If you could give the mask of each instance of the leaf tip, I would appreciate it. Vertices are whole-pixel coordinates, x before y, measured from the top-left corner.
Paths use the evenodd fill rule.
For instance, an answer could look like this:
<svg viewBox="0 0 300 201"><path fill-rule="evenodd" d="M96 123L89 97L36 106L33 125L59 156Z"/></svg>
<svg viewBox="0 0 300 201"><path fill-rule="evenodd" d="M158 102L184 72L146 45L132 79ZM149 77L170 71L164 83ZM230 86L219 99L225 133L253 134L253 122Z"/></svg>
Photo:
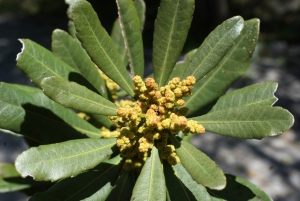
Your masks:
<svg viewBox="0 0 300 201"><path fill-rule="evenodd" d="M18 39L21 43L22 45L21 52L17 54L16 60L17 62L24 51L25 49L25 45L23 39Z"/></svg>

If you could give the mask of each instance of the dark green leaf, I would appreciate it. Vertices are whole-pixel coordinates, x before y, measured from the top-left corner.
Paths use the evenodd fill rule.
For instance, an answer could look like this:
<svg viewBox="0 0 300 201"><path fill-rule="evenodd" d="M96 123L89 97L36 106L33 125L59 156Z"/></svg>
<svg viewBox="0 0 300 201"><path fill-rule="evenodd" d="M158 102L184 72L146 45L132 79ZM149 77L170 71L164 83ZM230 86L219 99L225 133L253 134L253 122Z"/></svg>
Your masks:
<svg viewBox="0 0 300 201"><path fill-rule="evenodd" d="M203 78L197 82L192 91L193 95L185 99L185 106L189 108L189 115L193 114L201 108L211 103L225 93L235 80L242 76L249 65L250 59L253 53L258 39L259 31L259 19L253 19L251 20L245 21L243 30L236 40L234 44L222 59L218 65L212 70Z"/></svg>
<svg viewBox="0 0 300 201"><path fill-rule="evenodd" d="M107 116L103 115L92 114L88 114L88 116L91 118L87 121L90 123L95 126L95 127L100 128L103 126L107 128L111 128L113 126L112 122Z"/></svg>
<svg viewBox="0 0 300 201"><path fill-rule="evenodd" d="M263 138L267 136L275 136L290 128L294 124L294 119L291 113L286 110L279 107L271 107L255 105L249 106L244 106L215 111L199 117L191 118L204 126L206 130L222 135L240 138L249 139L259 139Z"/></svg>
<svg viewBox="0 0 300 201"><path fill-rule="evenodd" d="M118 180L117 180L116 184L106 201L123 201L130 200L132 192L135 182L134 175L133 171L125 171L125 173L124 171Z"/></svg>
<svg viewBox="0 0 300 201"><path fill-rule="evenodd" d="M71 6L70 11L70 15L75 25L76 30L76 34L79 39L89 55L96 65L109 77L119 85L132 96L134 95L133 88L134 88L133 83L116 49L111 39L101 24L96 13L88 2L84 0L76 0Z"/></svg>
<svg viewBox="0 0 300 201"><path fill-rule="evenodd" d="M76 200L90 200L101 201L106 199L117 179L123 164L119 162L123 159L118 155L118 156L108 160L106 160L99 165L89 171L84 172L73 178L67 178L57 183L51 188L45 192L39 193L32 197L29 201L35 201L39 200L46 201L50 201L57 200L61 201Z"/></svg>
<svg viewBox="0 0 300 201"><path fill-rule="evenodd" d="M111 37L114 44L118 52L120 57L124 64L124 66L127 66L128 64L128 59L125 46L124 41L122 34L122 31L119 23L119 19L116 19L113 25L112 31L111 33Z"/></svg>
<svg viewBox="0 0 300 201"><path fill-rule="evenodd" d="M180 163L174 166L171 166L165 159L164 162L164 172L166 179L166 185L167 187L170 200L174 201L179 200L177 201L188 200L194 200L209 201L211 200L209 195L206 190L206 188L201 185L196 183L191 177L188 172L184 169ZM174 171L173 169L175 169L175 173Z"/></svg>
<svg viewBox="0 0 300 201"><path fill-rule="evenodd" d="M137 201L152 200L166 200L166 190L164 174L158 153L158 150L157 150L154 145L151 152L151 156L147 159L135 184L132 194L131 200Z"/></svg>
<svg viewBox="0 0 300 201"><path fill-rule="evenodd" d="M181 77L183 74L186 68L189 64L193 56L197 49L195 49L190 51L184 55L184 60L182 61L177 62L173 69L171 74L170 75L168 80L170 81L171 80L175 77L177 77L181 78Z"/></svg>
<svg viewBox="0 0 300 201"><path fill-rule="evenodd" d="M239 35L244 25L244 21L240 16L236 16L227 20L220 25L213 31L209 35L204 41L198 49L196 53L195 53L191 62L183 75L183 78L190 76L194 76L197 81L201 79L214 68L216 67L226 54L229 49L233 46L234 42Z"/></svg>
<svg viewBox="0 0 300 201"><path fill-rule="evenodd" d="M127 52L128 59L131 70L131 72L133 76L138 75L142 77L143 77L144 71L144 58L143 45L142 36L140 28L140 23L135 7L134 2L131 0L116 0L119 14L119 21L121 24L122 34L124 39Z"/></svg>
<svg viewBox="0 0 300 201"><path fill-rule="evenodd" d="M213 189L219 190L224 188L226 184L226 180L222 170L217 166L215 162L202 152L197 149L189 143L177 137L172 136L174 135L170 135L171 140L174 145L176 149L176 154L179 156L181 163L190 175L197 183L207 187Z"/></svg>
<svg viewBox="0 0 300 201"><path fill-rule="evenodd" d="M100 74L98 69L95 65L90 59L86 52L82 47L78 40L73 38L65 32L61 30L57 29L53 31L52 38L52 48L53 54L72 67L82 74L82 76L86 78L103 97L107 98L108 96L106 89L106 85Z"/></svg>
<svg viewBox="0 0 300 201"><path fill-rule="evenodd" d="M139 18L140 25L140 29L142 32L144 25L145 21L146 5L144 1L145 0L134 0L134 3L138 18Z"/></svg>
<svg viewBox="0 0 300 201"><path fill-rule="evenodd" d="M100 130L99 130L81 118L75 113L51 100L46 96L42 92L40 89L32 87L13 84L0 83L0 89L1 93L0 100L0 128L9 130L15 133L22 134L27 138L36 142L39 144L45 144L65 141L67 140L83 138L87 136L92 137L100 137Z"/></svg>
<svg viewBox="0 0 300 201"><path fill-rule="evenodd" d="M153 39L153 60L154 76L156 83L160 86L164 86L168 80L169 76L170 75L175 64L176 63L181 52L187 36L190 25L192 20L192 16L194 11L194 0L162 0L159 8L157 18L155 22L154 34Z"/></svg>
<svg viewBox="0 0 300 201"><path fill-rule="evenodd" d="M231 108L243 106L259 105L262 106L272 106L277 100L277 99L274 95L275 92L277 88L278 84L273 82L265 82L267 83L255 84L243 88L241 89L235 90L221 97L214 106L210 112Z"/></svg>
<svg viewBox="0 0 300 201"><path fill-rule="evenodd" d="M49 77L42 80L41 85L45 94L52 99L64 106L70 108L89 113L107 115L116 115L118 107L114 104L101 96L74 82L70 82L61 78L52 76L54 77Z"/></svg>
<svg viewBox="0 0 300 201"><path fill-rule="evenodd" d="M256 186L250 182L246 180L232 175L226 174L227 183L226 188L220 191L208 190L214 200L219 201L219 200L238 201L244 200L251 201L260 201L258 200L265 201L272 201L272 199L264 192Z"/></svg>
<svg viewBox="0 0 300 201"><path fill-rule="evenodd" d="M48 145L42 145L38 147L31 148L18 156L15 162L16 169L21 175L23 177L29 176L34 178L34 180L39 181L56 181L65 178L70 177L74 177L80 173L93 168L104 160L108 158L113 152L113 147L116 143L116 139L102 139L90 138L86 139L72 140L60 143Z"/></svg>
<svg viewBox="0 0 300 201"><path fill-rule="evenodd" d="M73 68L69 66L57 57L52 54L51 52L39 45L27 39L20 40L23 45L22 52L17 55L17 65L31 80L35 84L40 87L40 83L43 78L51 76L55 76L63 78L67 80L74 81L80 84L85 86L94 91L97 91L80 73Z"/></svg>

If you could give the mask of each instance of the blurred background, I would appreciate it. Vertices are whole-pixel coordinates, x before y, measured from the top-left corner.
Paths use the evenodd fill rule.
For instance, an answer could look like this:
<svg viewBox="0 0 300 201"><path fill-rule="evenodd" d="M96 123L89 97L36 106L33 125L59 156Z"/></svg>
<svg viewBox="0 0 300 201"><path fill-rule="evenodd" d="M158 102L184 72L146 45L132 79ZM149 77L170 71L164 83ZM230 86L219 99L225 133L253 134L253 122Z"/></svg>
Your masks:
<svg viewBox="0 0 300 201"><path fill-rule="evenodd" d="M255 83L267 81L274 81L280 83L276 95L280 99L275 105L287 108L295 117L295 125L288 131L277 137L260 140L242 140L220 136L209 133L193 138L192 143L216 161L219 166L226 172L240 176L249 180L260 187L276 201L300 201L300 139L299 135L300 99L300 0L270 0L266 1L256 0L195 0L196 5L194 17L183 53L198 47L208 34L218 25L228 18L240 14L244 19L259 18L261 22L261 32L259 42L254 53L252 61L244 77L235 83L231 90ZM25 84L32 85L16 66L15 62L16 56L21 50L21 44L17 38L28 38L51 50L51 35L53 30L57 28L67 30L68 19L66 14L67 6L63 0L0 0L0 82ZM12 163L17 155L27 148L22 138L0 133L0 162L7 162ZM152 37L154 22L159 4L159 0L145 0L147 6L145 27L143 32L145 51L145 58L148 62L147 66L151 70L151 57ZM118 15L115 1L99 0L89 0L97 12L102 24L110 34L112 24ZM27 195L20 193L0 194L0 201L22 201L28 199Z"/></svg>

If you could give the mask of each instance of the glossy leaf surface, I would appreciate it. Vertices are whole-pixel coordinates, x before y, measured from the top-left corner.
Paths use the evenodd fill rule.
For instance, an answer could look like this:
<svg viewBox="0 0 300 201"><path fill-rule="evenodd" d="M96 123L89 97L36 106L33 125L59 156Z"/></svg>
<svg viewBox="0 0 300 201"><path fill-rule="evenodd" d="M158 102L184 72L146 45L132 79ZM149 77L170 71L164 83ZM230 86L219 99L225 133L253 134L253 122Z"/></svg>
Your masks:
<svg viewBox="0 0 300 201"><path fill-rule="evenodd" d="M80 73L55 56L48 50L28 39L24 39L20 40L23 45L22 52L17 55L17 65L31 80L35 84L40 87L40 83L43 78L51 76L55 76L63 78L67 80L73 81L85 86L94 91L96 90Z"/></svg>
<svg viewBox="0 0 300 201"><path fill-rule="evenodd" d="M251 20L245 21L243 30L236 40L234 44L222 59L216 67L209 72L206 76L196 83L192 91L192 96L185 98L185 106L189 108L189 115L191 115L200 109L216 100L228 90L232 83L242 76L249 65L251 57L253 53L258 40L259 30L259 19L253 19Z"/></svg>
<svg viewBox="0 0 300 201"><path fill-rule="evenodd" d="M135 183L134 172L132 171L124 171L120 177L117 181L112 191L106 200L109 201L117 201L130 200L133 188Z"/></svg>
<svg viewBox="0 0 300 201"><path fill-rule="evenodd" d="M225 21L209 34L209 35L204 41L198 49L193 58L191 62L183 75L183 78L190 76L194 76L197 81L201 79L214 68L218 65L218 64L223 58L229 49L233 46L234 42L239 35L244 25L244 21L240 16L236 16Z"/></svg>
<svg viewBox="0 0 300 201"><path fill-rule="evenodd" d="M215 111L199 117L192 118L204 126L207 131L213 132L217 134L234 137L248 139L259 139L263 138L267 136L275 136L290 128L294 124L294 119L292 115L286 110L279 107L264 107L256 105L249 106L243 106L239 107L229 108L222 110Z"/></svg>
<svg viewBox="0 0 300 201"><path fill-rule="evenodd" d="M70 82L60 78L56 77L50 77L42 80L41 85L45 94L50 98L54 100L62 105L66 107L75 109L84 112L97 114L108 115L116 115L118 107L114 104L108 100L97 94L78 84L74 82Z"/></svg>
<svg viewBox="0 0 300 201"><path fill-rule="evenodd" d="M134 187L132 194L131 200L137 201L152 200L165 200L166 198L166 191L164 174L158 153L158 150L154 147L153 146L150 156L145 163L137 180Z"/></svg>
<svg viewBox="0 0 300 201"><path fill-rule="evenodd" d="M187 36L190 25L192 20L192 16L194 11L194 0L161 0L160 6L158 10L157 18L155 22L153 41L153 60L154 76L156 83L160 86L164 86L168 80L173 68L176 63L181 52Z"/></svg>
<svg viewBox="0 0 300 201"><path fill-rule="evenodd" d="M202 152L200 151L189 143L183 140L178 137L174 137L173 135L169 135L176 149L176 153L179 157L182 165L190 175L197 183L209 188L219 190L224 188L226 184L226 180L222 170L217 166L215 162Z"/></svg>
<svg viewBox="0 0 300 201"><path fill-rule="evenodd" d="M164 172L166 179L166 184L168 191L169 198L173 201L191 200L195 200L210 201L210 196L207 192L205 187L201 185L196 183L191 177L189 174L183 167L180 163L175 165L176 166L171 166L165 159L164 162Z"/></svg>
<svg viewBox="0 0 300 201"><path fill-rule="evenodd" d="M42 90L34 87L25 86L14 84L0 83L0 89L1 93L0 100L0 128L9 130L17 134L21 134L27 138L36 142L39 144L46 144L60 142L73 139L78 139L87 137L100 137L100 133L101 131L85 121L72 111L56 103L43 94Z"/></svg>
<svg viewBox="0 0 300 201"><path fill-rule="evenodd" d="M73 178L67 178L57 183L47 191L39 193L32 197L29 201L36 201L41 200L45 201L62 200L66 201L77 200L96 200L98 201L105 200L111 191L120 171L122 167L122 163L119 163L122 159L119 155L111 159L103 161L101 164L90 170L82 173ZM61 193L56 193L59 191Z"/></svg>
<svg viewBox="0 0 300 201"><path fill-rule="evenodd" d="M128 65L128 59L125 46L124 41L122 34L122 30L119 23L119 19L116 19L113 25L112 31L111 33L111 37L114 44L119 54L119 56L123 62L125 67L126 66Z"/></svg>
<svg viewBox="0 0 300 201"><path fill-rule="evenodd" d="M124 40L131 72L132 76L138 75L142 77L143 77L144 73L144 58L143 45L142 36L140 28L140 23L134 3L132 0L116 0L117 4L119 16L119 22L121 25L122 33Z"/></svg>
<svg viewBox="0 0 300 201"><path fill-rule="evenodd" d="M53 54L69 65L75 69L83 75L97 90L102 96L107 98L108 95L106 90L106 86L104 81L100 75L98 69L95 65L90 59L86 52L82 47L78 40L71 37L69 34L62 30L57 29L52 32L52 48Z"/></svg>
<svg viewBox="0 0 300 201"><path fill-rule="evenodd" d="M216 201L222 200L227 201L237 201L241 200L254 201L272 201L272 199L264 192L256 186L250 182L246 180L232 175L226 174L227 184L226 188L220 191L216 191L210 190L209 191L213 199L211 200Z"/></svg>
<svg viewBox="0 0 300 201"><path fill-rule="evenodd" d="M140 30L142 31L144 27L145 21L146 8L146 4L145 4L144 0L134 0L134 3L137 14L139 20L140 26Z"/></svg>
<svg viewBox="0 0 300 201"><path fill-rule="evenodd" d="M70 15L75 25L76 30L76 34L78 38L81 42L83 46L93 61L105 74L118 84L126 91L132 96L134 95L133 90L134 86L132 81L111 39L101 24L96 13L88 2L84 0L76 0L71 6L70 11Z"/></svg>
<svg viewBox="0 0 300 201"><path fill-rule="evenodd" d="M259 105L262 106L272 106L277 100L277 99L274 95L275 92L277 88L278 84L273 82L265 82L267 83L255 84L243 88L241 89L235 90L221 97L214 106L210 112L231 108L243 106Z"/></svg>
<svg viewBox="0 0 300 201"><path fill-rule="evenodd" d="M69 177L73 177L86 170L93 168L101 162L109 157L113 152L113 145L115 145L116 139L81 139L77 140L72 140L60 143L48 145L44 145L37 147L31 148L18 156L15 162L16 169L21 175L23 177L29 176L34 178L34 180L41 181L56 181L65 178Z"/></svg>

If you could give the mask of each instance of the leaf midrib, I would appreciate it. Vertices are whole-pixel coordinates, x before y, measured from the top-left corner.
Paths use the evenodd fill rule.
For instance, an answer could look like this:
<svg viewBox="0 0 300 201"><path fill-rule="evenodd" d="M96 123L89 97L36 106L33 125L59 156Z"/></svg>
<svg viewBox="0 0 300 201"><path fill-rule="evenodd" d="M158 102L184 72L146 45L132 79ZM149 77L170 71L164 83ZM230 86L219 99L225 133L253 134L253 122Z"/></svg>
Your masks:
<svg viewBox="0 0 300 201"><path fill-rule="evenodd" d="M170 45L172 40L172 36L174 28L174 25L177 18L176 14L178 13L179 1L181 0L178 0L177 3L175 13L175 17L173 17L172 24L170 32L168 39L169 39L168 42L165 56L163 60L163 64L161 70L162 72L159 74L161 75L159 79L158 86L161 86L162 85L162 81L164 74L166 66L167 58L169 57L170 53L169 48L170 50Z"/></svg>
<svg viewBox="0 0 300 201"><path fill-rule="evenodd" d="M83 14L85 20L87 24L88 24L91 31L99 46L106 56L106 59L107 57L109 61L117 72L119 76L120 76L124 83L128 88L133 93L132 89L123 77L121 73L119 71L117 67L117 65L116 67L109 56L108 57L106 50L105 52L101 44L95 34L94 29L91 29L91 25L89 21L88 21L84 12L81 6L80 9ZM102 24L98 25L101 26L101 25Z"/></svg>

